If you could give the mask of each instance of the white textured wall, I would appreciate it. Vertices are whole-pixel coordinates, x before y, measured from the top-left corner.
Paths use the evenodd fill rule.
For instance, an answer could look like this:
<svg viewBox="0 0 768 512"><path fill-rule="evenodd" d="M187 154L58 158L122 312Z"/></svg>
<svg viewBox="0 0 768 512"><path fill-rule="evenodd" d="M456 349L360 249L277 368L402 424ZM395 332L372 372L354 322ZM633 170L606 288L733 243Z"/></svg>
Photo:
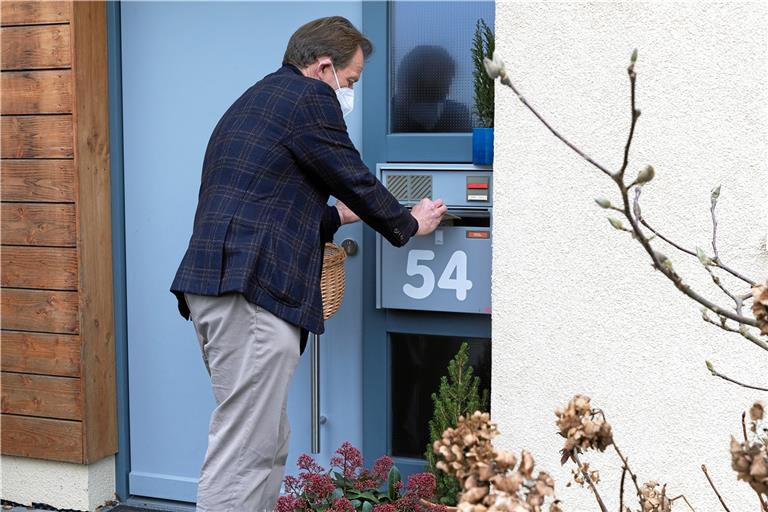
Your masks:
<svg viewBox="0 0 768 512"><path fill-rule="evenodd" d="M709 376L703 363L707 358L728 375L767 385L768 354L735 335L728 334L700 321L699 307L677 292L661 274L654 272L637 242L611 228L592 198L604 195L619 202L613 183L554 138L506 89L497 85L493 294L493 412L502 432L500 444L509 449L531 448L540 466L556 475L558 492L569 510L597 510L589 491L566 486L571 468L559 468L561 441L555 430L553 410L575 393L586 393L607 412L618 443L642 478L668 482L671 493L685 493L699 512L721 510L699 467L704 462L733 510L757 510L757 498L745 484L737 482L729 464L728 436L740 433L740 412L761 396ZM710 239L709 198L711 188L721 182L719 249L725 261L755 277L768 277L766 134L766 38L768 14L762 3L497 3L497 47L524 96L564 134L611 170L620 167L629 120L627 65L633 47L639 48L637 100L641 113L630 162L630 175L649 162L656 167L657 177L644 191L644 212L647 219L684 245L707 247ZM615 455L590 455L584 458L603 473L602 491L612 511L617 509L619 469ZM695 259L664 248L678 269L695 286L724 303Z"/></svg>
<svg viewBox="0 0 768 512"><path fill-rule="evenodd" d="M107 501L115 499L115 459L113 455L89 465L82 465L9 456L1 456L0 461L0 494L3 499L29 506L32 502L47 504L57 508L89 511L93 511Z"/></svg>

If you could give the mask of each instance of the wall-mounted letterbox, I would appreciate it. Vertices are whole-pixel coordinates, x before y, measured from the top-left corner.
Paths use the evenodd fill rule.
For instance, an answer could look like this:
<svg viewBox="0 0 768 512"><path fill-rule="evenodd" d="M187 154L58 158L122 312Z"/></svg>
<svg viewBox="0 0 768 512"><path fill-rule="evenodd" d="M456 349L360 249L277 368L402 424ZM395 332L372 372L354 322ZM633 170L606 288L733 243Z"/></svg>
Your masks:
<svg viewBox="0 0 768 512"><path fill-rule="evenodd" d="M377 176L403 205L412 206L425 197L444 200L448 208L448 213L436 231L430 235L414 237L403 248L396 248L377 235L377 307L383 308L487 314L491 314L491 269L492 173L489 167L464 164L378 164Z"/></svg>

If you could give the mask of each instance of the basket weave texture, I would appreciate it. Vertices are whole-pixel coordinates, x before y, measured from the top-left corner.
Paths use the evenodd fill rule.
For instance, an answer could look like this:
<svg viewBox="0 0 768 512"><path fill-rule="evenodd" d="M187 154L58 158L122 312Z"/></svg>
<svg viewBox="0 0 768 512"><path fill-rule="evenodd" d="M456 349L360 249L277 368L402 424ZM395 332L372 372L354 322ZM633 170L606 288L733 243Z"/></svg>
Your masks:
<svg viewBox="0 0 768 512"><path fill-rule="evenodd" d="M323 316L325 321L336 313L340 307L342 303L345 290L345 273L344 264L346 257L345 251L338 245L331 243L326 243L325 247L321 278L321 289L323 305Z"/></svg>

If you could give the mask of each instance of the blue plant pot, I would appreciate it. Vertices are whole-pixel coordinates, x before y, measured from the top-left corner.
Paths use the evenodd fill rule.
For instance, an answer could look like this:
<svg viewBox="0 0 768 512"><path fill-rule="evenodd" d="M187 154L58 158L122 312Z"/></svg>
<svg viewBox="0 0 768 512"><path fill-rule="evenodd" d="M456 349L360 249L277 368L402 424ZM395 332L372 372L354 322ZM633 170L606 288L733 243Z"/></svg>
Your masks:
<svg viewBox="0 0 768 512"><path fill-rule="evenodd" d="M473 152L473 164L478 165L491 165L493 161L494 133L494 128L473 128Z"/></svg>

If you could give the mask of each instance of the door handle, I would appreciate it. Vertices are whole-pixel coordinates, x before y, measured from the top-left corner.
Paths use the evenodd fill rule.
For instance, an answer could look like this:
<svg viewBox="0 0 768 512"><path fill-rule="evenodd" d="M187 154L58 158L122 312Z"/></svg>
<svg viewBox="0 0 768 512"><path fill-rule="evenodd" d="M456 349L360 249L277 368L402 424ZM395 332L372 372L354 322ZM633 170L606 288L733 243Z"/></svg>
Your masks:
<svg viewBox="0 0 768 512"><path fill-rule="evenodd" d="M311 384L311 454L320 454L320 426L323 422L320 413L320 343L319 345L320 336L310 332L311 342L311 374L310 378Z"/></svg>
<svg viewBox="0 0 768 512"><path fill-rule="evenodd" d="M341 246L345 252L349 256L354 256L358 251L358 244L355 240L347 238L341 242Z"/></svg>

